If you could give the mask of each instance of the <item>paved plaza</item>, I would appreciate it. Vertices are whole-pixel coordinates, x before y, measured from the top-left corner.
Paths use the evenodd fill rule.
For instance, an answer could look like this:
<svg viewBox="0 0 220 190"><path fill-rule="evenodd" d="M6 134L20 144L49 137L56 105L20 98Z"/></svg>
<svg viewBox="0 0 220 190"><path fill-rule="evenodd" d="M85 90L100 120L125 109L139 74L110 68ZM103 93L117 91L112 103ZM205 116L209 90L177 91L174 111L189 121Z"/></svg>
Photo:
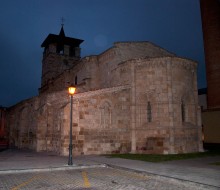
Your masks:
<svg viewBox="0 0 220 190"><path fill-rule="evenodd" d="M133 189L137 190L152 189L172 190L177 189L187 190L220 189L220 167L209 164L220 160L220 156L214 157L177 161L158 163L153 163L115 158L111 158L104 156L81 156L73 158L73 166L67 166L68 159L67 157L54 155L53 153L38 153L30 151L12 150L8 150L6 151L0 152L0 190L45 189L45 190L64 189L77 189L110 190L114 189L118 190Z"/></svg>
<svg viewBox="0 0 220 190"><path fill-rule="evenodd" d="M118 169L106 167L101 168L94 168L71 170L57 171L43 172L25 173L1 175L1 184L0 189L7 189L14 190L23 189L27 190L32 189L52 190L57 189L83 189L106 190L135 190L158 189L164 189L174 190L178 189L183 190L187 190L191 189L196 190L218 189L213 187L208 186L184 181L167 178L159 176L155 176Z"/></svg>

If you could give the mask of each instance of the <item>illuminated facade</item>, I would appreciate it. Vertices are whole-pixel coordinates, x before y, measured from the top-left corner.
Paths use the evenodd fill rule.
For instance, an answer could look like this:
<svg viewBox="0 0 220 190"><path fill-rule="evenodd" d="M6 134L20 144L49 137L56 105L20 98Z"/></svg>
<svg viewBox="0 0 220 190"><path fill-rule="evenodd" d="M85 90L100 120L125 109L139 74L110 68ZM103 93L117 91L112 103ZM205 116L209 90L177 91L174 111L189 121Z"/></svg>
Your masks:
<svg viewBox="0 0 220 190"><path fill-rule="evenodd" d="M88 154L133 153L155 153L166 154L195 152L202 151L201 125L200 110L198 106L197 85L197 63L193 61L179 57L149 42L116 42L113 47L98 55L80 58L80 44L82 40L66 37L62 28L60 34L52 37L48 36L42 45L44 49L42 73L42 81L38 96L20 103L10 109L10 137L18 148L29 148L39 151L52 151L62 155L67 155L69 142L70 99L68 95L67 89L70 84L76 85L76 93L73 97L73 155Z"/></svg>

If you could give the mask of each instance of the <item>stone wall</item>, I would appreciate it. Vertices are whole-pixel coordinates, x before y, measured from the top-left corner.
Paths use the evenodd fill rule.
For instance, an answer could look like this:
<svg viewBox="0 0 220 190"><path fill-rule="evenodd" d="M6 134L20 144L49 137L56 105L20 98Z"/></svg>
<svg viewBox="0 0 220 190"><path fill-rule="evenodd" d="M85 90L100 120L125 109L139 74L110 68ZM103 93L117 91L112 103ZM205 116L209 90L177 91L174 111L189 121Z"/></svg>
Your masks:
<svg viewBox="0 0 220 190"><path fill-rule="evenodd" d="M78 62L73 68L65 71L50 84L48 90L41 94L37 97L24 101L13 107L9 111L9 120L11 144L20 148L28 148L40 151L51 151L63 155L68 155L69 143L70 113L70 99L67 92L67 84L76 82L77 76L77 89L76 93L73 97L73 119L72 123L73 129L73 155L88 154L133 153L154 153L165 154L182 153L202 151L201 130L201 121L200 110L198 106L196 74L197 63L192 61L176 57L168 52L149 43L139 43L135 44L129 43L116 43L114 47L110 49L98 56L94 56L86 57ZM140 45L138 53L132 52L138 45ZM145 49L148 45L153 50Z"/></svg>
<svg viewBox="0 0 220 190"><path fill-rule="evenodd" d="M39 90L40 94L41 93L49 92L51 89L51 85L54 86L55 79L58 78L66 71L73 67L78 62L78 58L70 57L66 55L63 55L55 53L56 51L54 52L45 52L43 57L42 64L42 72L41 83L41 87ZM63 85L56 85L55 91L63 89L62 86Z"/></svg>
<svg viewBox="0 0 220 190"><path fill-rule="evenodd" d="M10 146L13 147L23 148L36 149L37 139L36 137L37 133L37 120L36 113L37 115L36 109L37 111L39 104L38 106L39 97L35 97L21 102L12 107L7 110L7 125L9 129L9 134Z"/></svg>
<svg viewBox="0 0 220 190"><path fill-rule="evenodd" d="M40 93L47 93L59 91L64 90L71 84L75 84L75 80L77 76L77 81L78 91L81 92L123 85L123 83L127 83L123 77L116 81L114 77L115 69L117 69L120 63L122 63L131 59L138 59L148 57L154 57L175 56L171 53L149 42L116 42L113 47L107 50L100 55L92 56L88 56L82 59L77 61L72 58L68 58L68 56L52 53L45 55L42 64L43 69L42 70L42 85L40 89ZM118 81L121 84L117 84Z"/></svg>
<svg viewBox="0 0 220 190"><path fill-rule="evenodd" d="M135 75L133 79L135 82L135 98L136 106L135 110L136 118L135 128L137 129L136 134L136 149L138 152L153 153L179 153L194 152L202 149L202 147L200 113L198 106L196 74L197 63L191 61L179 58L168 57L166 58L142 59L133 61ZM151 118L149 121L148 117L148 106L150 106ZM182 103L185 110L181 110ZM183 113L184 111L184 117L183 119Z"/></svg>
<svg viewBox="0 0 220 190"><path fill-rule="evenodd" d="M73 130L73 152L75 155L84 154L94 154L130 152L130 111L130 86L121 86L121 87L99 90L92 92L88 92L76 94L73 98L73 124L72 122ZM69 141L70 113L70 102L66 92L61 92L57 93L49 94L44 99L45 101L43 106L39 109L38 118L37 143L37 151L52 151L64 155L68 155Z"/></svg>

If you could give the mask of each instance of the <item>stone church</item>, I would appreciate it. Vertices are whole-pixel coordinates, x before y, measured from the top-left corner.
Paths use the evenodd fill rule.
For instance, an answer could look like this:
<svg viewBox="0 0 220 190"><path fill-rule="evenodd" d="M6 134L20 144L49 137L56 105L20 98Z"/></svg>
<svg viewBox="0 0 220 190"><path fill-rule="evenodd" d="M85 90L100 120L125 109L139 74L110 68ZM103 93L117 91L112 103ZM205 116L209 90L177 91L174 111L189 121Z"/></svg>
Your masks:
<svg viewBox="0 0 220 190"><path fill-rule="evenodd" d="M9 127L10 145L20 148L27 148L39 151L51 151L61 155L68 155L70 122L70 99L67 89L73 83L76 87L76 93L73 97L72 131L73 145L73 155L92 154L131 153L170 154L196 152L202 151L201 116L197 93L197 63L191 60L179 57L156 45L149 42L116 42L113 46L99 55L80 57L80 45L84 40L67 37L62 26L59 35L49 34L42 44L43 51L41 85L38 96L23 101L10 108L8 112L7 124Z"/></svg>

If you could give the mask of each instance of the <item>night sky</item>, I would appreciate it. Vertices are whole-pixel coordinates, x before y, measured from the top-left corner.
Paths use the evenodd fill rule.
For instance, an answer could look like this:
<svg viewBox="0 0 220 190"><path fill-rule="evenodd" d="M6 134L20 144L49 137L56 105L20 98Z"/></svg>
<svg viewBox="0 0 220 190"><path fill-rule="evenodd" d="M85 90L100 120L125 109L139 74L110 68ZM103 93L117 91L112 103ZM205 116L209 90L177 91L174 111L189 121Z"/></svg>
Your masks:
<svg viewBox="0 0 220 190"><path fill-rule="evenodd" d="M85 40L81 46L82 57L89 55L99 54L112 46L114 42L121 41L150 41L172 52L181 57L185 57L199 62L198 73L198 88L206 87L204 56L202 31L199 0L6 0L0 2L0 84L0 105L5 106L11 106L22 100L38 95L38 88L40 87L41 73L41 63L43 50L40 46L49 33L55 34L59 34L61 26L61 17L65 19L64 24L64 28L66 36Z"/></svg>

